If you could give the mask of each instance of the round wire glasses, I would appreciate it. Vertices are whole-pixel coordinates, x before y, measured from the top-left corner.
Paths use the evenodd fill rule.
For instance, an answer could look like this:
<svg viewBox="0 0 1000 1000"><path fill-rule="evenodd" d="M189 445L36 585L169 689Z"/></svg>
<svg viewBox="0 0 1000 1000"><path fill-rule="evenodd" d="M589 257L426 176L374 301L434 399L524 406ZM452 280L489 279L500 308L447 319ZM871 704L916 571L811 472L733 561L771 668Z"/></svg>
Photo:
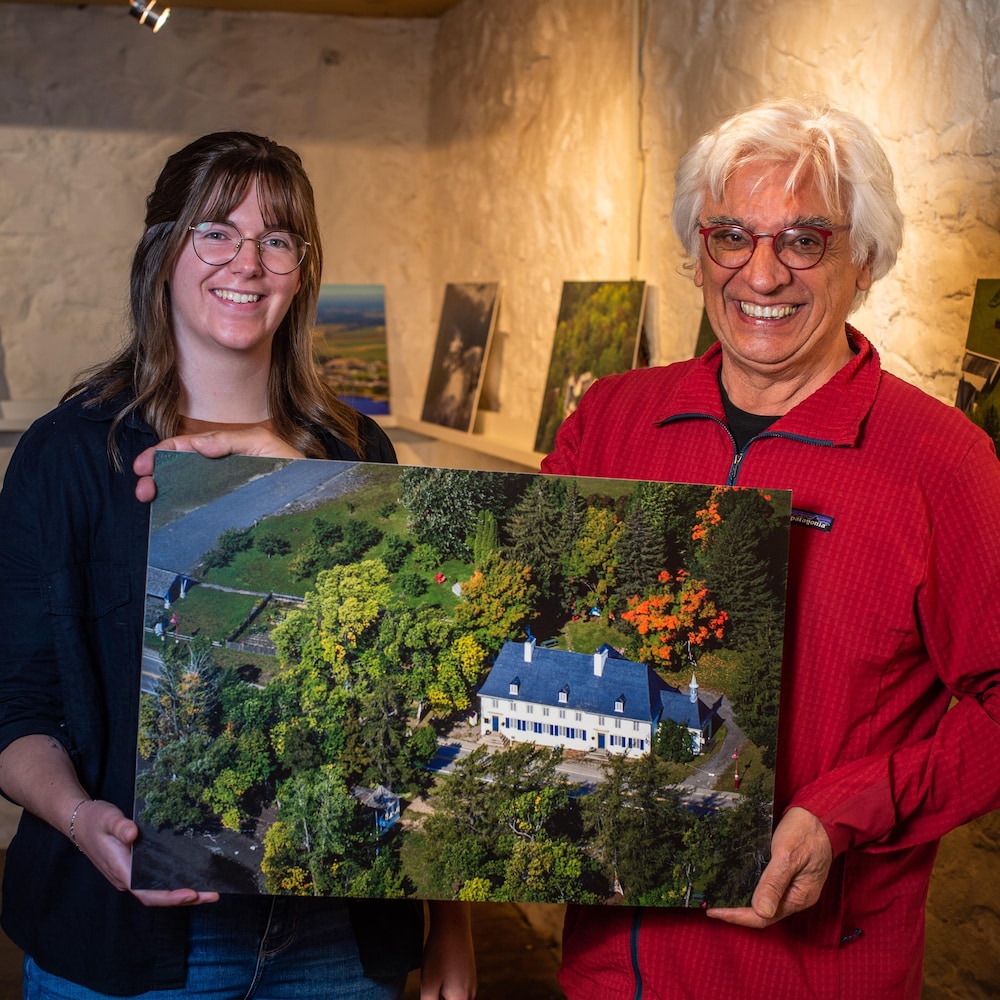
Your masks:
<svg viewBox="0 0 1000 1000"><path fill-rule="evenodd" d="M782 264L793 270L806 270L818 265L825 255L829 239L835 232L846 230L848 226L839 226L831 229L805 225L789 227L773 234L754 233L740 225L727 224L704 227L699 229L709 256L717 264L728 269L738 269L745 266L751 259L761 238L772 239L775 255Z"/></svg>
<svg viewBox="0 0 1000 1000"><path fill-rule="evenodd" d="M303 262L309 244L302 237L289 232L278 230L269 231L254 239L245 236L232 224L220 222L203 222L189 227L195 252L202 261L213 266L225 265L235 259L245 241L249 240L256 244L260 260L264 267L273 273L281 275L291 273Z"/></svg>

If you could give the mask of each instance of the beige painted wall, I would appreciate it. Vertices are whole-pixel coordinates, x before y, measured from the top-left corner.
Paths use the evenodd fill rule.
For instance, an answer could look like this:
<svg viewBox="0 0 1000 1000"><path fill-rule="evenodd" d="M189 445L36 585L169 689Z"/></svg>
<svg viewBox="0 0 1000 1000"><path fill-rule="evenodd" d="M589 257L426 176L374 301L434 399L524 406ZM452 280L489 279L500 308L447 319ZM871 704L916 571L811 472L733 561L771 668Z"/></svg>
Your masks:
<svg viewBox="0 0 1000 1000"><path fill-rule="evenodd" d="M682 150L720 115L767 96L816 91L864 116L884 137L909 225L899 264L854 319L880 349L888 368L949 402L954 396L975 279L1000 276L1000 12L995 0L544 0L466 0L438 21L364 21L334 17L176 10L164 32L153 37L118 8L0 4L0 417L5 399L55 399L77 369L106 355L117 342L129 256L141 225L143 199L166 154L202 131L233 127L263 131L301 150L317 190L327 256L324 281L385 283L394 410L416 418L420 412L445 281L502 281L501 315L484 396L496 429L524 448L533 438L562 280L642 277L656 289L649 309L655 361L690 356L701 310L669 226L672 171ZM947 837L932 895L927 999L1000 995L1000 911L994 894L981 888L998 885L998 820L988 820ZM403 460L496 467L502 463L401 435ZM0 432L0 469L14 439ZM966 906L963 886L980 887Z"/></svg>

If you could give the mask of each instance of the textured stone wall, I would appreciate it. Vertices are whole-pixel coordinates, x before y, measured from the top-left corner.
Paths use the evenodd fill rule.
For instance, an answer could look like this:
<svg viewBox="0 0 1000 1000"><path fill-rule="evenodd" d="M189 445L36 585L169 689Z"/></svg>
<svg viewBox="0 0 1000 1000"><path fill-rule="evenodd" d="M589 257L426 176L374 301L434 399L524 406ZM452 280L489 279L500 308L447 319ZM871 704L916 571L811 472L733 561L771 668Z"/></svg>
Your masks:
<svg viewBox="0 0 1000 1000"><path fill-rule="evenodd" d="M644 277L655 290L650 309L654 357L663 362L691 355L700 319L701 297L681 269L683 258L669 225L673 170L684 148L722 115L770 96L818 94L859 114L874 126L887 147L907 221L906 241L896 269L872 293L854 319L879 347L888 368L948 402L954 398L976 278L1000 275L1000 14L994 0L701 0L695 2L612 0L467 0L443 18L434 58L431 134L438 233L431 262L434 281L494 277L505 281L498 349L492 360L500 408L513 420L536 420L563 279ZM642 9L639 46L633 47L632 18Z"/></svg>
<svg viewBox="0 0 1000 1000"><path fill-rule="evenodd" d="M385 283L390 324L400 345L425 338L430 310L428 265L433 228L427 199L430 63L437 26L434 20L396 21L263 13L237 14L187 8L176 10L162 33L141 30L126 8L1 4L0 21L0 398L56 398L76 370L106 356L119 342L130 254L141 232L144 200L167 154L204 132L232 128L263 132L299 150L316 188L326 259L323 281ZM411 374L402 345L393 360L392 376L406 396Z"/></svg>
<svg viewBox="0 0 1000 1000"><path fill-rule="evenodd" d="M626 279L631 277L628 237L630 158L630 6L627 0L467 0L443 18L434 53L430 131L433 171L432 200L436 229L431 265L433 282L494 279L503 281L500 313L487 378L487 405L499 408L506 431L529 451L533 444L564 280Z"/></svg>
<svg viewBox="0 0 1000 1000"><path fill-rule="evenodd" d="M107 355L118 341L130 253L141 227L143 199L166 154L203 131L234 127L262 131L301 150L317 190L327 259L324 281L385 283L394 410L419 416L445 281L501 280L503 303L483 400L514 445L531 447L563 280L645 278L654 289L648 312L655 361L691 356L702 309L669 226L673 168L683 148L721 115L768 96L816 91L871 121L889 149L908 226L900 263L854 318L895 372L949 402L954 395L976 277L1000 277L1000 11L993 0L524 0L465 0L438 21L391 21L177 9L164 32L154 36L117 8L0 4L0 402L57 397L76 370ZM999 819L992 817L946 837L930 902L926 1000L1000 996ZM476 454L406 440L407 460L476 464ZM13 440L0 433L0 467Z"/></svg>
<svg viewBox="0 0 1000 1000"><path fill-rule="evenodd" d="M874 288L865 307L856 314L856 324L874 340L890 370L945 400L953 402L976 278L1000 275L1000 10L994 0L748 0L706 0L697 4L650 3L646 36L650 204L646 224L647 267L668 298L672 274L662 266L677 252L663 221L668 217L674 164L685 147L720 116L766 97L817 93L859 115L875 127L889 152L907 225L904 246L895 271ZM660 344L670 354L682 354L679 330L671 334L660 325ZM693 343L694 330L689 317L685 335Z"/></svg>

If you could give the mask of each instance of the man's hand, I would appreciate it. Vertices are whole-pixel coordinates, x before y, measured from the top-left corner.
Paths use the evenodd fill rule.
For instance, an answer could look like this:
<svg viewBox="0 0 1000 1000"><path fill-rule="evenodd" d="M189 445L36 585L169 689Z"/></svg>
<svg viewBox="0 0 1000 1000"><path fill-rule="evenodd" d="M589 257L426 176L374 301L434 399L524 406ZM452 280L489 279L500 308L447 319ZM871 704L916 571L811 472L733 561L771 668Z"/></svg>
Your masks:
<svg viewBox="0 0 1000 1000"><path fill-rule="evenodd" d="M812 905L817 901L832 864L833 852L829 838L819 820L804 808L792 807L780 820L772 837L771 857L754 892L750 908L709 908L708 916L730 923L750 928L763 928Z"/></svg>
<svg viewBox="0 0 1000 1000"><path fill-rule="evenodd" d="M196 452L208 458L218 458L234 454L262 457L283 458L304 458L302 454L265 427L252 427L244 429L220 431L171 437L140 453L133 462L133 470L138 477L135 492L136 498L142 502L151 502L156 497L156 487L153 479L154 455L157 450Z"/></svg>

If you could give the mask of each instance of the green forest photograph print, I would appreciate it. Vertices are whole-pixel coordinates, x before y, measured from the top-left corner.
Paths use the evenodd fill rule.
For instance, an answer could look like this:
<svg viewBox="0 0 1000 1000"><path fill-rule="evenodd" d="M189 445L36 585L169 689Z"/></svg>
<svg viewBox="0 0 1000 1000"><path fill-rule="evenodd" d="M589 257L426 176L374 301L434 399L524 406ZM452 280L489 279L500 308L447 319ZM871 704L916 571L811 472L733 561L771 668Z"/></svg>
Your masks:
<svg viewBox="0 0 1000 1000"><path fill-rule="evenodd" d="M136 771L135 818L142 832L133 852L132 888L194 888L221 892L694 907L745 904L769 856L790 510L788 491L322 461L232 457L211 461L195 454L159 452L151 516Z"/></svg>
<svg viewBox="0 0 1000 1000"><path fill-rule="evenodd" d="M637 365L646 297L646 283L642 281L606 281L602 282L564 282L534 450L543 454L552 450L558 428L576 407L584 392L597 378L631 369Z"/></svg>
<svg viewBox="0 0 1000 1000"><path fill-rule="evenodd" d="M961 374L956 395L956 405L992 438L996 449L1000 455L1000 279L979 279L976 283Z"/></svg>

